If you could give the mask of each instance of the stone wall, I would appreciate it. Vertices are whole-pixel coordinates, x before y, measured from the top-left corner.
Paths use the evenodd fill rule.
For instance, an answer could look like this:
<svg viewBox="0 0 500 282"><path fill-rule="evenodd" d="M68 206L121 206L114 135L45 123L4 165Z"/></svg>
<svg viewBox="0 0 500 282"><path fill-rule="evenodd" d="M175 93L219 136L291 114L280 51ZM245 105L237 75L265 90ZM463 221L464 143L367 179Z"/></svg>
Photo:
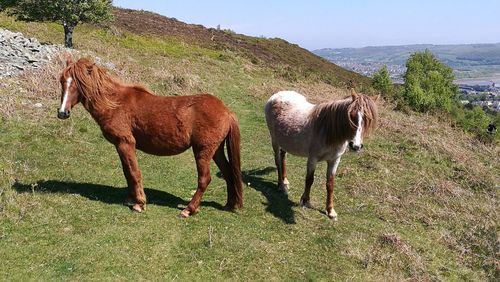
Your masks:
<svg viewBox="0 0 500 282"><path fill-rule="evenodd" d="M66 49L63 45L53 45L40 43L37 39L24 37L21 32L13 32L0 28L0 78L4 77L15 76L26 70L35 69L40 67L47 63L54 56L59 52Z"/></svg>

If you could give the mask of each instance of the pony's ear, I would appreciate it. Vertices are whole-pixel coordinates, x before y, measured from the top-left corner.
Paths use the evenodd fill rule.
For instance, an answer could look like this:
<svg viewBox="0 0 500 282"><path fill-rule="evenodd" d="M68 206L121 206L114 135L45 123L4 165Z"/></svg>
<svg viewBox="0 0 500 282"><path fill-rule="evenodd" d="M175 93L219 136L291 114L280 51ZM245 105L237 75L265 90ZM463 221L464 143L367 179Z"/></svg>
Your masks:
<svg viewBox="0 0 500 282"><path fill-rule="evenodd" d="M370 98L371 98L373 102L377 102L379 99L380 98L380 94L375 96L370 96Z"/></svg>
<svg viewBox="0 0 500 282"><path fill-rule="evenodd" d="M359 94L353 89L355 88L351 88L351 96L353 100L357 99L359 96Z"/></svg>
<svg viewBox="0 0 500 282"><path fill-rule="evenodd" d="M66 59L66 66L68 66L73 63L71 58L69 55Z"/></svg>

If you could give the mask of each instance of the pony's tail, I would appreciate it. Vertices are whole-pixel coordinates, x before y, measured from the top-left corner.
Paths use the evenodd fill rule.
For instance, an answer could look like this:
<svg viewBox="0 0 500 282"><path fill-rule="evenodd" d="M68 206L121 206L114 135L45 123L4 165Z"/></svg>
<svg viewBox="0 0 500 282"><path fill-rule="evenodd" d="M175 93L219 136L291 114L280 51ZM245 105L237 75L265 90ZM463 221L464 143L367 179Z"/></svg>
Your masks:
<svg viewBox="0 0 500 282"><path fill-rule="evenodd" d="M240 157L240 131L239 127L238 122L234 114L231 114L231 122L229 131L226 140L229 163L230 164L232 185L227 186L228 191L227 192L228 194L226 207L230 209L235 209L243 207L243 194L242 179Z"/></svg>

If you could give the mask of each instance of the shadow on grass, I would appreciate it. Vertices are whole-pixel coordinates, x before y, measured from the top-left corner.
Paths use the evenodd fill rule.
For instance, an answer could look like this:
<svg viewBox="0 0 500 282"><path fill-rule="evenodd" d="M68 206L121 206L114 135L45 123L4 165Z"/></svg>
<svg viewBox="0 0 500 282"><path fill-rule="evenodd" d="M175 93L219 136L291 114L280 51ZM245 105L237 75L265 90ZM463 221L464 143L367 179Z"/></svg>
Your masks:
<svg viewBox="0 0 500 282"><path fill-rule="evenodd" d="M289 200L287 195L277 189L277 184L266 180L263 176L276 171L275 167L266 167L257 169L242 171L243 180L246 185L250 183L249 187L261 193L267 199L267 203L263 202L262 204L267 206L265 210L274 216L280 219L287 224L295 224L296 222L292 207L297 206L297 204ZM218 172L216 177L222 178L222 174Z"/></svg>
<svg viewBox="0 0 500 282"><path fill-rule="evenodd" d="M35 184L23 184L16 181L11 187L20 193L32 192L33 190L38 193L59 193L78 194L91 200L98 201L109 204L123 204L124 200L127 195L127 188L118 188L110 186L90 183L67 182L52 180L46 181L39 181ZM164 191L148 188L144 188L145 193L148 200L147 204L152 205L166 206L172 208L179 209L183 209L189 202L179 197ZM202 201L200 206L208 206L220 210L224 210L223 205L212 201Z"/></svg>

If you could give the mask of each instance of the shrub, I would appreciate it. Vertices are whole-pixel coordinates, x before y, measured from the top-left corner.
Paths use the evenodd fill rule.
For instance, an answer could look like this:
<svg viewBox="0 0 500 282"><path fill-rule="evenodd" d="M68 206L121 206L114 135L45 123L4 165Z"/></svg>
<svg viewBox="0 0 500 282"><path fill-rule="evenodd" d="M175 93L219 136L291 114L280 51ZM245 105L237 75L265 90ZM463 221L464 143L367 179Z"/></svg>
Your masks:
<svg viewBox="0 0 500 282"><path fill-rule="evenodd" d="M450 114L458 126L459 126L466 130L475 134L481 141L486 142L492 142L496 139L499 139L498 134L494 135L489 135L486 131L488 125L491 121L491 117L480 107L476 106L471 109L464 108L459 103L454 103L450 110ZM498 118L498 113L494 119L493 123L497 122Z"/></svg>
<svg viewBox="0 0 500 282"><path fill-rule="evenodd" d="M402 91L403 99L415 110L425 112L432 110L443 109L447 111L451 109L452 104L456 98L458 90L457 86L453 84L454 78L453 70L441 62L428 50L424 52L417 52L411 55L406 64L407 70L404 76L404 91Z"/></svg>
<svg viewBox="0 0 500 282"><path fill-rule="evenodd" d="M387 66L384 65L380 70L373 75L372 83L372 87L378 91L379 91L387 96L391 95L393 91L393 87L391 79L389 73L387 69Z"/></svg>

